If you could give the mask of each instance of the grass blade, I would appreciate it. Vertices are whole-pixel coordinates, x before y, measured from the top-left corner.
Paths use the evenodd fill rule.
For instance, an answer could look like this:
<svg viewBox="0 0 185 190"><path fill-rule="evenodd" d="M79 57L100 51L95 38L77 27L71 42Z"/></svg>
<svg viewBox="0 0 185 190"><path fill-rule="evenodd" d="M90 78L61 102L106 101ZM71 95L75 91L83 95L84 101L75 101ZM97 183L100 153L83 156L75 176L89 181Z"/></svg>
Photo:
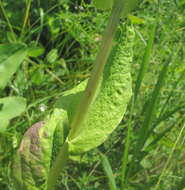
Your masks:
<svg viewBox="0 0 185 190"><path fill-rule="evenodd" d="M23 25L21 31L20 39L22 39L22 38L24 34L25 28L29 18L30 12L32 1L33 0L29 0L26 4L26 8L24 20Z"/></svg>
<svg viewBox="0 0 185 190"><path fill-rule="evenodd" d="M144 55L138 75L136 82L135 90L134 91L134 95L135 97L134 98L136 103L137 97L138 97L141 85L142 82L148 68L149 62L150 64L150 59L152 51L155 35L156 31L157 23L156 21L152 26L152 27L148 43L147 44Z"/></svg>
<svg viewBox="0 0 185 190"><path fill-rule="evenodd" d="M145 117L143 125L139 132L137 140L135 149L133 162L129 170L129 176L136 168L137 170L136 165L138 166L138 161L142 155L142 151L141 151L148 137L150 136L151 132L150 133L151 126L155 112L158 99L162 88L164 84L164 82L166 78L169 65L172 59L172 55L171 55L164 65L159 75L157 83L151 95L152 96L150 100L149 101L148 105L146 108Z"/></svg>
<svg viewBox="0 0 185 190"><path fill-rule="evenodd" d="M157 19L153 25L152 24L152 29L149 38L149 40L146 47L142 63L141 64L140 70L136 81L136 84L134 92L134 96L131 103L131 107L129 119L128 123L127 138L126 136L125 148L122 159L121 174L121 189L124 189L124 187L126 180L125 178L126 174L127 167L128 161L129 147L131 139L132 131L132 115L139 93L141 85L142 82L146 72L147 72L148 66L150 62L150 57L151 57L154 40L156 31L157 23Z"/></svg>
<svg viewBox="0 0 185 190"><path fill-rule="evenodd" d="M0 8L4 17L6 21L12 36L12 39L15 43L17 40L16 39L16 35L13 29L13 27L11 23L5 10L3 4L1 0L0 2Z"/></svg>
<svg viewBox="0 0 185 190"><path fill-rule="evenodd" d="M169 165L171 160L173 156L178 143L179 143L180 140L183 135L184 130L185 130L184 120L183 119L182 126L182 127L177 138L173 147L169 156L163 169L160 176L159 177L158 181L154 189L154 190L158 190L162 179L165 175L167 173L168 165Z"/></svg>
<svg viewBox="0 0 185 190"><path fill-rule="evenodd" d="M164 111L169 104L170 99L173 97L174 93L174 89L176 89L178 85L184 78L185 74L185 70L184 70L179 77L178 80L176 80L172 87L172 89L168 96L168 97L165 102L160 112L159 117L161 117L164 112Z"/></svg>
<svg viewBox="0 0 185 190"><path fill-rule="evenodd" d="M152 126L149 133L150 133L162 122L170 117L177 112L184 108L185 108L185 103L184 105L180 105L175 108L172 110L168 112L167 112L158 119Z"/></svg>
<svg viewBox="0 0 185 190"><path fill-rule="evenodd" d="M147 138L148 132L150 128L151 122L152 122L155 111L156 106L157 102L158 99L162 88L166 77L167 75L168 68L171 61L172 56L170 56L170 57L166 62L163 67L161 72L160 72L157 83L152 93L152 96L149 102L149 105L148 105L144 121L143 126L140 130L139 135L138 142L136 148L137 152L141 150L145 143Z"/></svg>
<svg viewBox="0 0 185 190"><path fill-rule="evenodd" d="M157 135L154 139L146 148L147 152L150 148L150 151L153 147L154 146L168 133L176 126L180 126L178 125L183 122L184 118L182 119L177 119L178 122L174 121L176 122L172 123L172 125L168 127L162 132Z"/></svg>
<svg viewBox="0 0 185 190"><path fill-rule="evenodd" d="M102 153L100 151L100 156L104 171L109 181L109 184L110 190L117 190L115 179L115 177L114 177L112 169L107 157Z"/></svg>
<svg viewBox="0 0 185 190"><path fill-rule="evenodd" d="M132 115L134 108L135 102L133 97L132 96L131 104L131 108L129 118L128 125L127 134L126 138L125 147L122 159L121 174L121 189L123 190L124 188L125 182L126 184L126 179L125 179L127 167L128 162L129 148L131 140L132 132Z"/></svg>

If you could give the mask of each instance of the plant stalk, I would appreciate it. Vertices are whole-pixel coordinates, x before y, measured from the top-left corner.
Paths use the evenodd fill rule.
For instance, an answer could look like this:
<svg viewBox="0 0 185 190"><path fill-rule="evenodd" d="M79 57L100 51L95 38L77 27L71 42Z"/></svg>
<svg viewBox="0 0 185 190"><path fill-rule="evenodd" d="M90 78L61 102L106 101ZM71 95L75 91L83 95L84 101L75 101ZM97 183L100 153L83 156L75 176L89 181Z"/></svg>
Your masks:
<svg viewBox="0 0 185 190"><path fill-rule="evenodd" d="M96 92L104 67L106 63L112 47L112 42L117 29L123 8L124 2L123 4L123 0L115 0L111 15L109 19L109 21L104 33L101 46L98 54L96 59L94 67L91 73L91 76L89 80L85 91L79 106L77 110L78 110L71 124L71 131L69 135L68 140L70 140L74 138L77 134L79 130L87 112L90 105L91 104ZM60 173L64 168L67 162L68 156L68 146L67 141L62 147L60 152L57 156L56 160L49 174L47 188L47 190L54 190L56 183Z"/></svg>
<svg viewBox="0 0 185 190"><path fill-rule="evenodd" d="M64 143L64 144L61 149L59 153L58 154L53 166L50 171L47 184L47 190L52 190L54 189L57 182L57 180L61 171L64 170L65 165L66 166L68 158L68 143Z"/></svg>
<svg viewBox="0 0 185 190"><path fill-rule="evenodd" d="M12 26L6 12L3 6L3 4L1 0L0 1L0 8L4 17L6 21L12 36L13 41L16 42L16 36Z"/></svg>
<svg viewBox="0 0 185 190"><path fill-rule="evenodd" d="M99 52L96 59L95 64L93 69L85 91L78 108L74 118L71 124L71 131L68 138L69 141L77 136L85 117L88 110L95 96L101 76L102 76L103 70L109 56L111 48L112 48L112 42L118 26L121 15L124 5L124 1L122 0L115 0L111 15L107 26L105 30Z"/></svg>
<svg viewBox="0 0 185 190"><path fill-rule="evenodd" d="M85 91L78 108L76 113L71 123L71 129L70 133L68 137L68 141L62 147L60 152L57 156L57 158L49 174L48 182L47 186L47 190L53 190L55 186L60 173L64 168L67 162L69 152L68 149L68 143L71 140L77 136L81 128L81 126L84 120L88 110L95 96L104 68L105 65L109 56L112 46L113 39L115 35L117 28L119 24L120 18L122 16L126 17L127 15L131 9L129 9L129 11L125 11L128 6L132 5L133 8L133 3L137 1L137 0L126 1L122 0L114 0L114 3L110 17L102 39L102 43L100 47L100 49L95 61L94 67L93 69ZM123 10L126 12L123 16L122 14Z"/></svg>
<svg viewBox="0 0 185 190"><path fill-rule="evenodd" d="M30 12L32 1L33 0L29 0L26 4L26 10L23 24L21 31L20 39L21 38L22 38L24 34L25 28L29 18Z"/></svg>

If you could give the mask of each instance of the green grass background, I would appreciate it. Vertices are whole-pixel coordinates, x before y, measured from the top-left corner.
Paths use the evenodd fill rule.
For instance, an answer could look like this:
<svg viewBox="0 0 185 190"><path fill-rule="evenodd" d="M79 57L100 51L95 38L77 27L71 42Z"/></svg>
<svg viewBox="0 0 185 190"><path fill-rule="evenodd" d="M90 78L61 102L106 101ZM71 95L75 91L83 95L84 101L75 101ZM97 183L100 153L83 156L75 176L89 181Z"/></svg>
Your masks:
<svg viewBox="0 0 185 190"><path fill-rule="evenodd" d="M132 65L133 87L134 95L126 114L117 129L102 146L83 155L80 162L70 162L58 183L58 189L75 190L116 190L183 190L185 186L185 128L185 42L185 0L143 0L128 19L134 26L136 34L134 49L134 60ZM15 152L25 131L34 123L40 120L52 110L55 103L65 90L70 89L88 77L99 46L100 42L110 11L97 11L90 2L83 0L79 1L55 0L50 1L30 0L19 1L11 0L2 0L0 4L0 43L22 42L34 49L31 56L25 60L10 83L0 94L3 97L12 95L25 97L28 101L26 112L16 119L12 120L5 137L1 138L0 151L0 190L12 190L10 172L12 156Z"/></svg>

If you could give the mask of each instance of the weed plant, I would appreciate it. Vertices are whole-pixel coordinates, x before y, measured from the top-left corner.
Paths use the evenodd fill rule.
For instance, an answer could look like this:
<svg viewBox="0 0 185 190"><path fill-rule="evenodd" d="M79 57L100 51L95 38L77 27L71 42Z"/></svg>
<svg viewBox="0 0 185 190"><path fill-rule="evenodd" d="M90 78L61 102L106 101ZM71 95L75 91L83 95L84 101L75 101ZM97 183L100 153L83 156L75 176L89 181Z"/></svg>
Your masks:
<svg viewBox="0 0 185 190"><path fill-rule="evenodd" d="M185 31L185 4L183 0L175 1L142 1L136 10L129 15L127 22L131 22L135 30L134 53L132 71L133 95L125 115L117 128L104 144L89 152L85 153L74 161L70 161L65 170L61 175L57 185L57 189L84 190L106 189L115 190L149 190L181 190L185 187L184 150L185 122L185 58L184 53ZM11 165L13 157L19 146L24 133L32 125L51 112L59 98L65 94L66 90L71 89L88 77L102 38L102 33L106 25L110 12L97 10L89 1L64 1L54 0L50 2L42 1L28 1L21 2L10 0L2 0L0 4L0 43L5 44L14 42L26 44L29 49L29 58L27 57L4 89L0 91L0 98L11 96L24 97L27 101L27 107L20 117L14 118L10 123L5 134L0 136L0 189L7 190L13 190L11 175ZM0 112L2 107L0 101Z"/></svg>

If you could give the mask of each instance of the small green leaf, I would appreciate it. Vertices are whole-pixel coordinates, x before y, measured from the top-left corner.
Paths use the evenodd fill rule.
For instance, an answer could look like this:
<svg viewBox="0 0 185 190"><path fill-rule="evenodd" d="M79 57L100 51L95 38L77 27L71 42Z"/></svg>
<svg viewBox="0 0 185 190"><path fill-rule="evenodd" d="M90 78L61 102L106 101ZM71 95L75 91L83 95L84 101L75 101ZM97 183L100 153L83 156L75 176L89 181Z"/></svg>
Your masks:
<svg viewBox="0 0 185 190"><path fill-rule="evenodd" d="M52 49L47 55L46 57L48 62L50 63L54 63L58 58L58 50L56 49Z"/></svg>
<svg viewBox="0 0 185 190"><path fill-rule="evenodd" d="M26 106L26 100L24 98L20 97L7 97L3 98L0 98L0 103L2 106L1 105L0 116L0 132L4 132L9 122L9 120L18 116L25 110Z"/></svg>
<svg viewBox="0 0 185 190"><path fill-rule="evenodd" d="M28 56L33 57L37 57L41 56L44 52L45 51L44 48L40 47L33 47L35 46L31 47L28 49Z"/></svg>
<svg viewBox="0 0 185 190"><path fill-rule="evenodd" d="M40 69L37 68L32 74L31 79L32 83L36 85L40 85L45 79L44 70L39 68Z"/></svg>
<svg viewBox="0 0 185 190"><path fill-rule="evenodd" d="M27 54L27 48L24 46L26 45L13 43L11 44L6 44L0 45L0 77L1 75L0 82L0 89L2 89L6 86L8 82L11 78L11 76L15 73L22 62L25 58Z"/></svg>
<svg viewBox="0 0 185 190"><path fill-rule="evenodd" d="M133 15L129 15L128 17L130 21L134 24L144 24L145 22L145 20L141 18L137 17Z"/></svg>
<svg viewBox="0 0 185 190"><path fill-rule="evenodd" d="M140 162L140 163L143 168L148 169L152 167L152 163L151 159L145 158Z"/></svg>

